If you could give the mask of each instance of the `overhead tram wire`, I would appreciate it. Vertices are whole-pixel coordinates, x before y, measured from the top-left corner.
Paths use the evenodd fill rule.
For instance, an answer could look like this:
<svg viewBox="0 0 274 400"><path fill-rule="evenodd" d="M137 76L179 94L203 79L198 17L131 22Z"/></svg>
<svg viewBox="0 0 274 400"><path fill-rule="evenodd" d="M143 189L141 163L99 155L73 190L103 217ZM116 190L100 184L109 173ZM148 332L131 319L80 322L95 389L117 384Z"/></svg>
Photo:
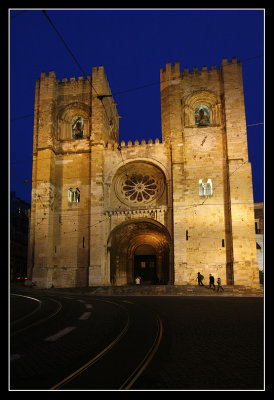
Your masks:
<svg viewBox="0 0 274 400"><path fill-rule="evenodd" d="M97 91L96 90L93 86L89 79L88 79L87 75L78 61L63 38L50 18L47 14L45 10L42 10L43 13L50 24L53 28L56 33L62 42L73 59L83 74L84 76L90 83L97 95L98 95Z"/></svg>
<svg viewBox="0 0 274 400"><path fill-rule="evenodd" d="M110 122L107 111L103 102L104 97L113 97L113 95L116 95L128 93L134 91L155 85L161 84L159 81L151 83L134 88L129 89L122 91L117 92L112 95L99 95L89 78L69 47L56 27L50 18L47 14L45 10L41 10L54 30L62 42L73 59L83 74L86 79L94 90L96 94L98 99L101 100L102 104L104 108L109 122ZM13 121L19 120L25 118L31 117L35 114L28 114L23 116L10 119ZM119 144L117 148L120 152L120 153L125 170L126 176L128 175L126 172L126 168L123 157L121 152L122 148ZM258 56L252 57L244 59L240 62L248 61L259 58L264 56L260 55ZM252 126L264 124L265 123L259 123L255 124L245 125L248 126ZM117 142L116 134L114 134ZM23 10L20 14L24 12ZM15 15L16 17L19 13ZM225 67L225 65L221 67Z"/></svg>
<svg viewBox="0 0 274 400"><path fill-rule="evenodd" d="M80 64L59 32L48 15L45 10L41 10L54 30L62 42L73 59L83 74L86 79L94 90L96 94L98 99L101 100L103 106L105 110L107 118L109 119L105 106L103 102L103 98L108 97L113 97L113 95L116 95L128 93L134 91L145 88L155 85L159 85L160 81L155 82L122 91L116 92L111 95L99 95L89 78ZM23 116L10 119L13 121L31 117L35 114L28 114ZM258 56L252 57L245 59L239 62L244 62L263 57L263 54ZM13 18L23 13L28 10L23 10L10 18ZM265 124L263 122L254 124L246 125L247 127L252 126ZM118 144L118 149L120 152L122 159L124 165L124 161L121 152L121 148ZM91 226L94 226L104 221L105 219L101 220ZM204 202L201 204L193 205L189 207L196 207L204 204ZM234 173L238 169L245 163L243 163L237 168L231 173ZM25 184L29 181L21 179ZM40 202L42 200L39 198ZM42 205L44 209L44 205L42 204ZM225 67L225 65L221 67Z"/></svg>
<svg viewBox="0 0 274 400"><path fill-rule="evenodd" d="M34 113L30 114L28 114L12 118L11 118L10 122L14 122L15 121L32 117L34 117ZM146 87L144 86L149 86L151 85L146 85L134 89L130 89L124 92L115 93L112 95L107 95L112 97L114 95L121 94L123 93L132 91L140 89ZM258 122L260 123L249 124L245 125L248 127L253 126L264 125L264 122ZM41 115L44 112L40 112ZM106 95L103 97L107 97ZM98 96L101 97L103 96ZM190 136L192 135L187 135Z"/></svg>
<svg viewBox="0 0 274 400"><path fill-rule="evenodd" d="M23 11L19 11L17 14L11 15L10 14L10 19L12 19L30 10L22 10ZM13 11L15 10L11 10L9 11Z"/></svg>
<svg viewBox="0 0 274 400"><path fill-rule="evenodd" d="M94 90L97 96L97 97L101 102L105 111L109 124L112 122L108 115L106 108L104 104L103 99L106 97L111 97L113 98L112 94L99 95L91 81L78 61L71 50L54 24L50 18L47 14L45 10L41 10L51 25L58 36L77 65L83 74L86 79ZM121 155L123 164L126 172L126 168L121 152L121 148L118 141L115 131L114 132L114 136L118 145L117 149L118 149Z"/></svg>
<svg viewBox="0 0 274 400"><path fill-rule="evenodd" d="M54 24L50 18L47 14L45 10L41 10L50 24L62 42L73 59L83 74L85 78L89 83L94 90L97 96L97 97L101 102L105 111L109 123L111 122L104 104L103 99L106 97L113 97L111 93L111 95L99 95L97 91L93 85L91 81L78 61L71 50ZM115 138L118 144L117 148L120 152L125 170L126 172L126 168L121 152L121 146L120 148L115 132L114 134ZM33 114L29 115L23 117L26 118L33 115ZM27 180L23 180L25 184L26 182L27 184ZM41 202L40 196L38 196L38 197ZM42 222L44 218L42 218L41 222ZM98 223L102 222L103 221L99 221ZM44 209L44 205L42 203L43 207ZM20 118L15 118L18 119Z"/></svg>
<svg viewBox="0 0 274 400"><path fill-rule="evenodd" d="M88 229L97 225L103 222L109 218L109 216L107 216L102 219L102 218L93 224L92 225L88 224L85 228L80 229L75 229L71 231L63 232L63 234L66 234L78 232ZM44 217L48 214L45 209L45 205L43 203L41 199L42 195L37 195L38 198L41 203L44 210L44 215L41 219L36 225L40 225L46 218ZM205 198L201 203L185 206L185 209L189 209L194 208L205 205L207 198ZM14 171L10 171L19 179L22 180L24 184L28 185L30 181L31 180L25 180L17 175L12 172ZM212 206L228 204L230 202L223 202L219 203L207 204L210 206ZM248 162L249 161L245 161L245 162L239 165L230 175L231 175ZM249 204L247 203L236 203L239 204ZM88 212L86 215L90 215ZM56 216L56 218L59 217L60 216Z"/></svg>
<svg viewBox="0 0 274 400"><path fill-rule="evenodd" d="M83 74L85 78L89 83L94 90L96 94L98 99L101 101L106 113L107 117L110 123L110 121L108 115L108 114L104 105L103 100L104 97L112 97L112 95L99 95L99 94L92 83L92 82L89 78L89 77L86 73L81 65L76 58L71 50L54 24L48 15L45 10L42 10L43 13L54 30L62 42L73 59Z"/></svg>
<svg viewBox="0 0 274 400"><path fill-rule="evenodd" d="M158 81L154 82L132 88L119 91L112 93L114 94L108 95L98 95L95 88L93 87L92 83L87 76L80 64L76 59L72 52L60 34L55 27L50 19L46 13L46 16L49 21L50 20L51 25L52 25L71 55L81 70L85 77L89 82L93 88L96 93L98 98L101 100L106 97L112 97L117 95L126 94L131 92L149 87L154 85L158 85L162 82ZM32 114L28 114L12 118L11 122L22 119L34 116L33 112ZM238 61L242 63L248 61L249 61L263 57L263 55L259 55L257 56L251 57ZM262 121L261 123L251 124L245 126L252 126L264 124ZM229 64L222 66L218 66L223 68L230 65L231 64ZM166 82L171 80L173 79L168 79L163 82Z"/></svg>

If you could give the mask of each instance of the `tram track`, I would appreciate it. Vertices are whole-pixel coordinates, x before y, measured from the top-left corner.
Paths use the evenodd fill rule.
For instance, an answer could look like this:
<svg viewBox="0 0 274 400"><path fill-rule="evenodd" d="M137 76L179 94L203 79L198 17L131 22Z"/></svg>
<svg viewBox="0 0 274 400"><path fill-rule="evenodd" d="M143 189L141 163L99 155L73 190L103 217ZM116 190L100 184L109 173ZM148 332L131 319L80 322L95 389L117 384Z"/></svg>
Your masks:
<svg viewBox="0 0 274 400"><path fill-rule="evenodd" d="M128 309L119 303L108 300L96 299L98 301L116 305L126 311L128 316L126 323L122 330L112 342L90 360L61 381L51 387L50 390L62 389L66 390L66 385L71 384L73 385L73 380L80 376L83 373L89 374L89 368L93 367L98 361L103 359L119 342L122 350L123 344L122 338L124 338L130 327L130 313ZM139 377L148 366L157 351L162 339L163 331L163 324L158 314L155 316L157 326L156 333L153 338L152 343L147 350L144 357L137 361L137 365L128 368L132 371L127 377L121 380L124 382L121 384L117 384L117 390L130 390ZM130 351L126 356L128 361L131 356ZM130 304L135 304L131 302L127 302ZM131 345L134 346L134 341ZM90 372L91 376L92 372Z"/></svg>
<svg viewBox="0 0 274 400"><path fill-rule="evenodd" d="M42 310L34 312L41 303L32 304L25 299L20 304L20 297L12 301L13 310L14 327L21 328L28 325L27 330L11 340L10 374L10 390L58 390L62 391L105 390L261 390L264 384L263 365L263 299L247 298L235 299L226 298L212 299L196 297L144 297L130 296L102 297L79 293L70 293L62 291L51 291L25 290L26 296L37 297L42 303ZM46 301L49 296L63 303L63 310L47 322L31 330L30 323L48 317L58 310L58 304ZM79 318L87 310L91 313L89 318ZM71 332L67 332L69 327L76 327ZM55 340L44 340L55 335ZM210 329L205 328L206 321L210 325ZM233 350L235 343L237 337L237 349ZM248 328L249 335L245 336Z"/></svg>
<svg viewBox="0 0 274 400"><path fill-rule="evenodd" d="M51 313L29 324L17 329L12 332L10 332L10 337L13 337L19 333L21 333L29 329L44 323L50 319L54 317L60 312L62 308L62 304L57 300L49 297L45 300L50 301L52 301L57 304L57 308ZM22 317L12 322L11 321L10 327L13 328L17 325L21 323L29 318L33 317L37 312L41 311L41 308L44 300L40 300L36 298L13 293L10 295L26 298L28 298L38 302L40 304L33 311Z"/></svg>
<svg viewBox="0 0 274 400"><path fill-rule="evenodd" d="M157 351L159 346L162 339L163 330L163 326L162 321L158 315L157 316L157 332L154 339L152 346L151 346L146 355L129 377L128 377L120 387L119 389L122 390L127 390L131 389L135 382L147 367L151 361Z"/></svg>
<svg viewBox="0 0 274 400"><path fill-rule="evenodd" d="M78 329L74 329L72 345L76 348L90 350L93 354L92 358L81 365L80 359L84 360L84 353L80 356L72 349L71 367L75 358L75 370L71 369L64 365L64 371L68 371L64 378L58 371L59 380L54 384L54 374L50 371L51 378L46 379L49 383L48 390L65 390L86 388L87 390L111 388L117 390L129 390L147 367L157 351L161 341L163 332L163 325L160 317L149 309L144 313L136 303L131 301L93 298L93 301L97 302L99 307L92 306L93 319L97 315L106 316L99 320L98 328L103 323L104 332L109 317L115 310L111 311L111 305L116 308L115 314L124 320L120 330L116 330L115 337L111 337L109 327L106 332L109 337L109 341L98 339L104 345L96 351L94 344L81 346L77 346L77 337L80 342L87 339L94 326L94 322L79 318L75 312L82 314L83 309L73 306L81 303L83 308L90 299L85 301L73 296L69 299L64 298L66 304L65 311L56 322L51 323L52 328L56 324L57 329L46 330L51 335L61 337L65 326L75 325ZM14 331L9 335L13 338L19 333L29 332L27 340L31 340L32 333L31 329L48 321L58 314L62 308L63 298L53 296L33 297L13 293L12 295L28 298L37 302L38 306L31 312L13 322ZM34 361L33 354L29 353L26 347L23 353L17 345L13 362L17 363L18 355L20 356L20 362L30 365ZM44 344L48 343L51 336L44 338L40 335L41 345L37 336L35 347L35 353L39 353L39 345L44 355ZM55 356L60 360L63 338L57 340ZM114 368L113 376L106 375L106 381L103 380L104 371L113 368L113 364L118 366ZM68 305L68 299L74 308L74 314L70 316ZM136 331L142 340L136 346L135 337ZM57 307L53 310L48 301L56 303ZM24 388L26 384L23 380L24 372L18 383L23 382ZM105 309L106 304L107 315L103 314ZM44 316L46 311L53 311ZM95 337L92 333L91 339ZM69 343L68 338L65 343ZM98 332L95 336L98 338Z"/></svg>
<svg viewBox="0 0 274 400"><path fill-rule="evenodd" d="M113 304L127 311L128 316L127 319L126 323L122 330L113 341L95 356L90 360L75 371L69 375L61 381L51 387L50 390L54 390L62 388L63 386L74 379L93 365L98 361L116 345L125 334L127 331L129 327L130 323L130 316L128 310L120 304L106 300L100 300L96 299L99 301L108 303Z"/></svg>
<svg viewBox="0 0 274 400"><path fill-rule="evenodd" d="M24 298L30 299L34 301L38 302L38 306L31 312L19 318L14 321L11 322L10 325L13 326L22 321L28 318L37 312L41 309L41 304L42 304L41 300L34 298L35 297L26 296L19 294L11 293L11 296L23 297Z"/></svg>

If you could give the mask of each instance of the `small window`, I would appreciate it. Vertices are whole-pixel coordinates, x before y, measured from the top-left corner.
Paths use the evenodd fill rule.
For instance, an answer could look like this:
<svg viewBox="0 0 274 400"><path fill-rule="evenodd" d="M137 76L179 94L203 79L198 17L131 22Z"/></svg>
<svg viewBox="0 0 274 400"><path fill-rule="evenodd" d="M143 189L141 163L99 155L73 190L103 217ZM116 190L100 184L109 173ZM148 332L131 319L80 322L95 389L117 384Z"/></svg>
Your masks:
<svg viewBox="0 0 274 400"><path fill-rule="evenodd" d="M206 126L210 125L210 113L209 108L205 105L200 105L195 108L195 125L198 126Z"/></svg>
<svg viewBox="0 0 274 400"><path fill-rule="evenodd" d="M208 179L206 184L204 184L202 179L200 179L199 182L199 196L211 196L213 195L213 191L212 180L210 179Z"/></svg>
<svg viewBox="0 0 274 400"><path fill-rule="evenodd" d="M213 194L213 190L211 178L210 180L209 178L206 184L206 194L207 196L211 196Z"/></svg>
<svg viewBox="0 0 274 400"><path fill-rule="evenodd" d="M76 202L80 202L80 189L78 188L76 188L75 195L75 200Z"/></svg>
<svg viewBox="0 0 274 400"><path fill-rule="evenodd" d="M199 196L204 196L205 194L205 184L203 184L203 180L201 178L199 181Z"/></svg>
<svg viewBox="0 0 274 400"><path fill-rule="evenodd" d="M77 116L72 119L72 138L75 139L79 139L84 137L84 121L82 117L81 116Z"/></svg>
<svg viewBox="0 0 274 400"><path fill-rule="evenodd" d="M69 202L73 202L74 200L74 193L72 188L69 188L68 191L68 200Z"/></svg>
<svg viewBox="0 0 274 400"><path fill-rule="evenodd" d="M68 191L68 201L71 202L75 202L79 203L80 201L80 189L78 188L75 189L77 190L73 190L72 188L69 188Z"/></svg>

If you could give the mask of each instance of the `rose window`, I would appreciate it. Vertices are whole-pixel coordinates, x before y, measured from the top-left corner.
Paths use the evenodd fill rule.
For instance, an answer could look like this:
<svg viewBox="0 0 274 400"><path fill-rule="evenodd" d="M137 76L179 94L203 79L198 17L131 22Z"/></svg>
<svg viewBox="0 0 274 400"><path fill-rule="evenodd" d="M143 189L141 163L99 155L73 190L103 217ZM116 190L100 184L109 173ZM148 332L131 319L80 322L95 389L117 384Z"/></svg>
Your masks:
<svg viewBox="0 0 274 400"><path fill-rule="evenodd" d="M139 161L134 161L136 162L129 163L121 168L116 175L114 181L114 187L115 193L119 201L131 207L142 206L145 204L154 204L162 197L165 187L165 178L161 170L152 164Z"/></svg>
<svg viewBox="0 0 274 400"><path fill-rule="evenodd" d="M139 202L151 200L154 198L157 192L157 184L154 178L152 178L147 175L138 174L134 175L129 176L122 187L122 189L126 198L131 201L135 201Z"/></svg>

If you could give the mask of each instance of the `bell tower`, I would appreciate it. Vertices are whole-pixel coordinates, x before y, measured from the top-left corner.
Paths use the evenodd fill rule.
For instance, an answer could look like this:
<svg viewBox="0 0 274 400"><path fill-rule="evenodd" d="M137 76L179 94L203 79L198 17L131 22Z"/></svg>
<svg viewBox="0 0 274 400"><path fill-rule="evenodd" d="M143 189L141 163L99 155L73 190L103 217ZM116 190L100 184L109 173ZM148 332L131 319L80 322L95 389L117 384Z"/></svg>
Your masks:
<svg viewBox="0 0 274 400"><path fill-rule="evenodd" d="M94 243L100 246L100 228L93 232L94 219L100 219L104 175L103 174L103 150L106 145L111 143L119 145L119 119L103 66L92 68L92 76L58 80L52 70L49 74L42 73L36 83L34 117L31 222L29 244L28 275L39 287L50 287L54 285L61 287L87 286L91 276L100 281L100 276L93 277L94 265L101 265L100 254L90 244L91 236ZM91 213L91 208L97 210L95 215Z"/></svg>
<svg viewBox="0 0 274 400"><path fill-rule="evenodd" d="M251 166L248 160L247 140L241 64L234 57L230 63L224 58L220 70L214 66L209 69L205 66L200 70L195 67L191 72L187 67L181 73L179 61L174 66L169 63L160 71L162 131L163 142L168 143L171 149L171 163L173 184L174 258L175 284L185 284L195 281L198 271L208 278L209 272L221 278L223 282L229 285L240 285L257 286L259 282L254 223L254 211Z"/></svg>

